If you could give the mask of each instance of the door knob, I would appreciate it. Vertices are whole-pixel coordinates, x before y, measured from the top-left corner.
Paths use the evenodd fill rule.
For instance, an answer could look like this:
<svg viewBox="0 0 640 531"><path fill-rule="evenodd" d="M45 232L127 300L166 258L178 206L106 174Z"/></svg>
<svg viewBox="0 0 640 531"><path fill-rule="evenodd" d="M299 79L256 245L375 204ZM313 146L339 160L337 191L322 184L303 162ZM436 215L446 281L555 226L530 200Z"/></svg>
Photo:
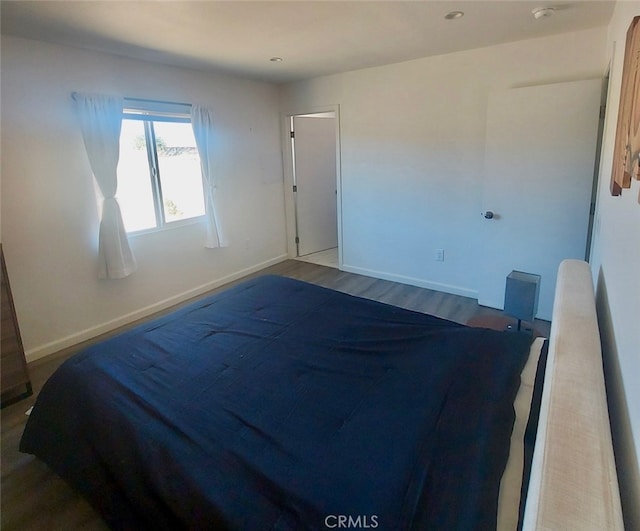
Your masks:
<svg viewBox="0 0 640 531"><path fill-rule="evenodd" d="M493 219L494 217L494 213L491 211L486 211L484 214L484 218L487 219Z"/></svg>

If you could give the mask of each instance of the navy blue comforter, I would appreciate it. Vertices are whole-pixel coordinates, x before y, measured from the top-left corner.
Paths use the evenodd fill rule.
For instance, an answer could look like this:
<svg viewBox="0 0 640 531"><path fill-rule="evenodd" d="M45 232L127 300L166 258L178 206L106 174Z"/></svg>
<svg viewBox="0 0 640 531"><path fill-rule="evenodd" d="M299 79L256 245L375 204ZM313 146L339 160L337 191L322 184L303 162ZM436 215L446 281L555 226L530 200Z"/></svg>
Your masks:
<svg viewBox="0 0 640 531"><path fill-rule="evenodd" d="M381 529L495 529L499 482L507 457L514 415L512 406L531 339L519 334L469 328L449 321L352 296L291 279L269 276L251 280L90 348L65 362L42 389L21 441L21 451L35 454L88 498L114 529L328 529L342 523Z"/></svg>

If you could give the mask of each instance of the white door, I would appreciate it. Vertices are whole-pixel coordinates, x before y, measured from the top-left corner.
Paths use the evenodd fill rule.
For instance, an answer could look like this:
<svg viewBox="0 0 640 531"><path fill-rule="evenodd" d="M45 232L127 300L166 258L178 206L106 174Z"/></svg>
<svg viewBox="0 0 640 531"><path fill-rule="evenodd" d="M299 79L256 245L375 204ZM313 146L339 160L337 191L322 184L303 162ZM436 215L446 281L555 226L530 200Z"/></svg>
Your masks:
<svg viewBox="0 0 640 531"><path fill-rule="evenodd" d="M293 120L294 136L296 203L297 232L298 242L298 257L328 249L337 247L336 154L336 118L330 112L323 116L295 116Z"/></svg>
<svg viewBox="0 0 640 531"><path fill-rule="evenodd" d="M548 321L551 317L557 268L564 258L584 259L585 254L598 127L601 80L597 79L505 90L490 95L487 120L483 199L482 203L483 215L481 233L482 256L479 269L479 304L503 309L506 277L513 270L542 275L537 317ZM487 212L493 212L493 217L488 219Z"/></svg>

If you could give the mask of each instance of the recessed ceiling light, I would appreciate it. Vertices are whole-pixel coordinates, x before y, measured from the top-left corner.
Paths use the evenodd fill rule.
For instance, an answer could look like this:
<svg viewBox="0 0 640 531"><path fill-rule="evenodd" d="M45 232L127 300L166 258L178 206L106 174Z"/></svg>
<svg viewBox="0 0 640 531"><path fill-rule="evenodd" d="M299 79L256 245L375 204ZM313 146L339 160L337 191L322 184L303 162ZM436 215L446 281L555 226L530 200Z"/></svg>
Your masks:
<svg viewBox="0 0 640 531"><path fill-rule="evenodd" d="M447 20L452 20L461 18L464 16L464 12L460 11L452 11L448 13L443 17Z"/></svg>
<svg viewBox="0 0 640 531"><path fill-rule="evenodd" d="M280 57L271 57L269 60L269 61L274 62L281 62L284 60Z"/></svg>
<svg viewBox="0 0 640 531"><path fill-rule="evenodd" d="M538 7L534 9L533 8L532 13L536 19L545 18L552 16L555 12L555 9L552 7Z"/></svg>

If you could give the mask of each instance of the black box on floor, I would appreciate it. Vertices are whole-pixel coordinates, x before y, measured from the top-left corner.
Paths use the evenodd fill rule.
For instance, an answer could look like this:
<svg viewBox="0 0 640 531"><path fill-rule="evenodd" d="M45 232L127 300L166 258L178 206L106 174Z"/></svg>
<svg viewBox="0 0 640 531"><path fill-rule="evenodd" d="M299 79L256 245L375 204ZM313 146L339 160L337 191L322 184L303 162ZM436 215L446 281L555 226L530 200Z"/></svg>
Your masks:
<svg viewBox="0 0 640 531"><path fill-rule="evenodd" d="M540 275L532 274L519 271L513 271L507 276L506 285L504 307L505 313L522 321L533 322L537 312L540 282L541 278Z"/></svg>

